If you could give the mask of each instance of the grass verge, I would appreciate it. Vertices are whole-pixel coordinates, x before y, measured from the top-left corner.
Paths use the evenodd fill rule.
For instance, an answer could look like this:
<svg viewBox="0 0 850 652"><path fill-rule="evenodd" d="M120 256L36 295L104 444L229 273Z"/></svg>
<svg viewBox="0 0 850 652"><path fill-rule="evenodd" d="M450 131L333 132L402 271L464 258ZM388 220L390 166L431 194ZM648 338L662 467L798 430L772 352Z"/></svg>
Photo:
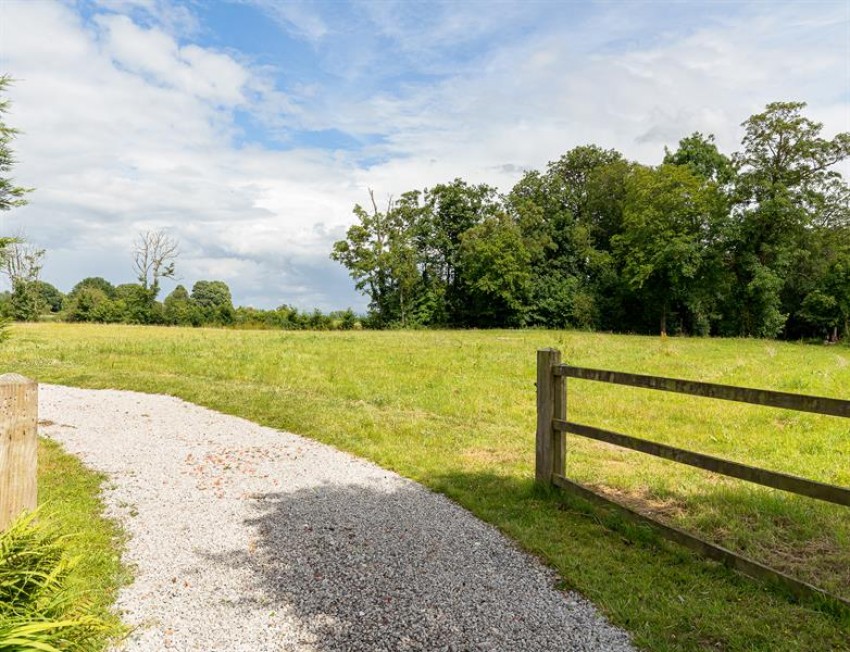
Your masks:
<svg viewBox="0 0 850 652"><path fill-rule="evenodd" d="M129 578L129 572L120 564L120 554L124 535L117 523L103 516L103 506L98 495L105 477L84 467L77 458L63 451L60 444L42 437L39 441L39 459L38 484L40 511L39 517L49 529L63 536L62 545L66 555L75 561L64 582L67 592L86 604L85 612L106 626L92 632L86 649L103 649L124 632L118 617L112 609L118 590Z"/></svg>
<svg viewBox="0 0 850 652"><path fill-rule="evenodd" d="M837 397L850 396L850 353L846 349L748 340L688 340L537 331L337 333L252 332L49 324L20 327L0 355L5 367L45 382L166 393L268 425L297 432L373 460L442 492L501 529L557 569L565 583L594 601L615 623L629 630L640 647L653 650L850 650L850 618L801 603L664 542L608 513L533 485L535 349L545 346L561 348L567 361L580 365ZM767 490L590 441L569 440L568 475L609 492L672 523L850 598L850 523L846 509ZM850 486L850 433L844 420L590 383L570 382L570 419L826 482Z"/></svg>

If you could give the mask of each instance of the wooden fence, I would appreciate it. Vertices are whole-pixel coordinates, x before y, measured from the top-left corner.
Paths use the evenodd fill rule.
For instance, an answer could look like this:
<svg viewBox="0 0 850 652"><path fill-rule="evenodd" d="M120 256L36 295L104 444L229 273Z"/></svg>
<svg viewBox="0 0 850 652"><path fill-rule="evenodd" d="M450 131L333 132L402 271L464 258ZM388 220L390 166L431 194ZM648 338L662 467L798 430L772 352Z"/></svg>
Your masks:
<svg viewBox="0 0 850 652"><path fill-rule="evenodd" d="M630 386L842 417L850 417L850 401L739 387L577 367L561 363L560 352L552 348L537 351L537 406L536 479L541 483L554 485L590 501L614 506L632 520L650 526L663 536L751 577L780 584L799 597L815 597L850 609L850 602L775 569L628 508L585 486L566 477L566 435L571 434L589 438L773 488L850 507L850 489L751 466L570 421L567 416L567 378L604 382Z"/></svg>
<svg viewBox="0 0 850 652"><path fill-rule="evenodd" d="M37 504L37 383L17 374L0 374L0 532L4 531L13 520L23 511L33 511Z"/></svg>

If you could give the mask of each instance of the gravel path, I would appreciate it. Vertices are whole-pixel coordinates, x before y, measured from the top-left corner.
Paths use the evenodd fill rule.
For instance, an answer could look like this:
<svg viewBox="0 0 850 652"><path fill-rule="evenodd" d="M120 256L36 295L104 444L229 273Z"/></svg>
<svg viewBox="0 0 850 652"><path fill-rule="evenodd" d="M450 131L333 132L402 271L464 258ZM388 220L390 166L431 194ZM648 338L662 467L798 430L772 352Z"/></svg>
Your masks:
<svg viewBox="0 0 850 652"><path fill-rule="evenodd" d="M591 605L576 595L555 590L553 574L498 533L447 499L379 467L312 441L202 408L171 397L110 390L99 391L44 385L40 386L40 430L110 477L105 493L109 514L121 519L130 536L124 560L136 567L134 584L122 590L117 607L133 630L123 649L150 652L164 650L218 652L404 650L509 651L632 650L627 635L606 623Z"/></svg>

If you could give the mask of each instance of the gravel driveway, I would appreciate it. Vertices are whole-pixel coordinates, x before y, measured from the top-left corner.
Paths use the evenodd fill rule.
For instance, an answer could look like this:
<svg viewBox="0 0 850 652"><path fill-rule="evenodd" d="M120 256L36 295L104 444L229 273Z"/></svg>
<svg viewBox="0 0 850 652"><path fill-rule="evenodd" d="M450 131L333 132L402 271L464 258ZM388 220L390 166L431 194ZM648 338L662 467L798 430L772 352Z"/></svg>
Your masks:
<svg viewBox="0 0 850 652"><path fill-rule="evenodd" d="M171 397L110 390L84 390L42 384L40 388L40 430L110 478L104 495L109 514L120 519L130 536L124 560L135 567L135 582L121 591L117 607L133 631L122 649L152 652L162 650L217 652L404 650L490 650L509 651L632 650L627 635L605 622L591 605L576 595L555 590L553 574L493 529L447 499L393 473L319 443L205 409Z"/></svg>

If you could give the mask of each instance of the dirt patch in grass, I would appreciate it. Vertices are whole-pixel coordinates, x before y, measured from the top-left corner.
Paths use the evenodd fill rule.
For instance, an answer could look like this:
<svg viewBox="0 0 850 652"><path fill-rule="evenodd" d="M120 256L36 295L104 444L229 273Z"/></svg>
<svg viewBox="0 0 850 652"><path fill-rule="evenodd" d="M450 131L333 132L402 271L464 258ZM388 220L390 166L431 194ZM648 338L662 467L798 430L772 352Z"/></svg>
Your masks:
<svg viewBox="0 0 850 652"><path fill-rule="evenodd" d="M687 504L682 500L671 498L663 498L653 495L645 488L634 491L628 491L598 484L590 484L590 488L608 498L643 515L659 519L668 524L675 519L684 515L687 510Z"/></svg>
<svg viewBox="0 0 850 652"><path fill-rule="evenodd" d="M518 455L509 450L494 448L472 448L462 451L462 459L478 467L489 467L503 465L510 465L518 462Z"/></svg>

